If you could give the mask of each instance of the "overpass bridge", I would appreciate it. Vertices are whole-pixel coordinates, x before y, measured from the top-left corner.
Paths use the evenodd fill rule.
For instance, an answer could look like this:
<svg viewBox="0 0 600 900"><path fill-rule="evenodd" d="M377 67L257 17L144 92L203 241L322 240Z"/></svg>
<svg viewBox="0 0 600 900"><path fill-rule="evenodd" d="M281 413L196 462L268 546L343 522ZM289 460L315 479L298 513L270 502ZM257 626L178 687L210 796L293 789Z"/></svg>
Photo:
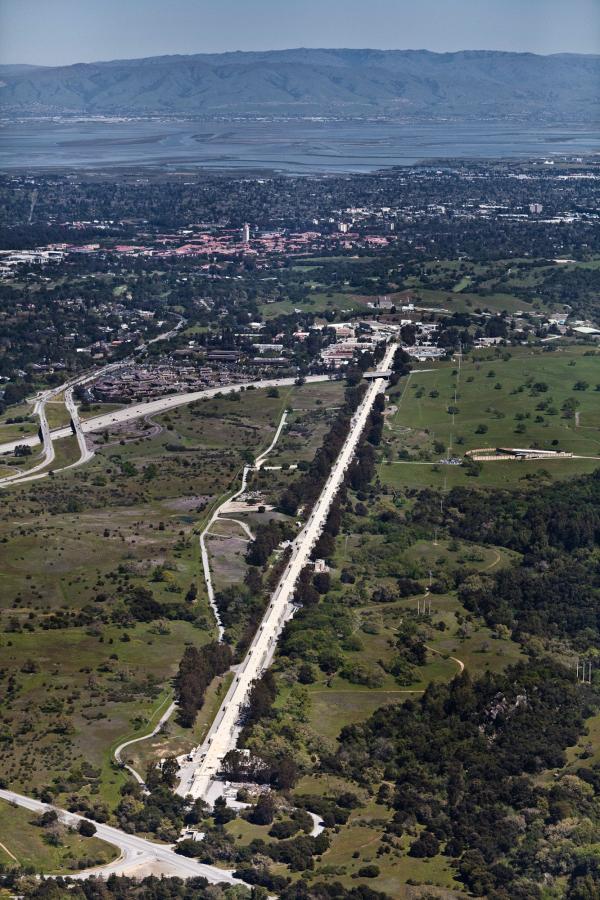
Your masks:
<svg viewBox="0 0 600 900"><path fill-rule="evenodd" d="M381 369L383 370L368 371L363 374L363 378L367 380L374 380L380 378L388 379L392 376L393 372L391 369Z"/></svg>

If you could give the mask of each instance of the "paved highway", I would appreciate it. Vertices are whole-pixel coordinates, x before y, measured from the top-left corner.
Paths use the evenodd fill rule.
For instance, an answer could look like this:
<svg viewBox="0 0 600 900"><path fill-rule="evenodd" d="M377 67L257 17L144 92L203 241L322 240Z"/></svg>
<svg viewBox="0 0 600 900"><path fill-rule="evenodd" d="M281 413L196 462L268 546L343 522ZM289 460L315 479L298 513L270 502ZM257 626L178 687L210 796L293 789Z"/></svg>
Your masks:
<svg viewBox="0 0 600 900"><path fill-rule="evenodd" d="M60 386L40 393L36 399L33 412L39 419L42 442L42 455L39 463L25 472L18 472L0 479L0 487L16 482L20 483L46 477L50 466L55 457L53 441L59 437L68 437L72 432L69 426L51 431L45 414L45 404L65 390L65 404L70 414L80 449L80 458L74 463L63 468L70 468L84 464L94 455L87 447L81 425L73 398L74 386L86 384L131 362L132 357L111 363L87 373L74 377ZM135 349L134 355L138 355L150 344L173 337L184 325L186 320L181 317L175 328L158 335L146 343L142 344ZM23 438L0 446L0 454L13 451L18 444L34 446L40 442L39 437L33 436Z"/></svg>
<svg viewBox="0 0 600 900"><path fill-rule="evenodd" d="M74 422L80 447L85 434L103 430L122 423L136 420L145 416L161 413L197 400L210 398L220 393L225 394L239 391L252 386L257 389L292 385L297 380L293 377L244 382L207 389L202 391L171 395L159 399L124 407L124 409L107 413L80 421L76 411L77 423ZM70 425L50 431L45 414L45 405L47 401L64 390L97 377L97 372L82 379L69 382L39 397L33 411L40 419L41 430L44 438L43 443L44 456L40 463L29 470L0 478L0 487L44 477L48 474L48 468L55 456L52 441L71 436L73 431ZM40 443L39 437L35 435L0 444L0 454L12 453L17 445L35 446ZM329 380L327 375L306 376L307 383ZM82 464L92 457L93 453L86 448L87 458L83 460L83 452L78 461L67 468Z"/></svg>
<svg viewBox="0 0 600 900"><path fill-rule="evenodd" d="M45 410L46 403L61 391L63 387L52 390L46 391L37 396L34 407L33 414L39 418L39 430L42 440L42 454L39 462L24 472L18 472L0 479L0 485L9 484L13 482L24 480L32 480L38 477L44 477L37 474L51 465L55 457L55 453L50 429ZM32 445L40 442L39 436L18 440L11 445L11 451L16 446L22 444Z"/></svg>
<svg viewBox="0 0 600 900"><path fill-rule="evenodd" d="M98 377L100 372L105 373L121 366L123 363L113 363L98 371L74 378L55 388L42 392L36 397L33 413L39 420L42 439L42 455L40 461L34 466L23 472L16 473L0 479L0 486L5 486L16 482L20 483L46 477L50 467L55 458L53 442L57 437L67 437L73 433L70 425L59 429L50 430L45 411L46 403L65 391L65 403L70 412L74 411L77 420L73 422L79 442L80 434L85 446L81 427L77 431L79 421L77 412L72 395L73 387L84 384ZM17 445L36 446L40 441L39 436L22 437L22 438L6 444L0 445L0 453L13 452Z"/></svg>
<svg viewBox="0 0 600 900"><path fill-rule="evenodd" d="M194 754L193 760L183 765L180 771L180 783L177 789L179 794L206 798L220 769L223 758L227 752L235 747L240 728L240 715L247 701L252 684L270 664L275 650L277 639L285 622L293 615L292 599L295 585L301 570L309 560L310 554L323 528L331 505L352 460L377 394L387 385L386 379L381 378L371 382L362 402L352 418L349 434L318 499L304 527L292 544L292 554L250 647L203 743ZM390 344L379 369L390 369L397 344Z"/></svg>
<svg viewBox="0 0 600 900"><path fill-rule="evenodd" d="M128 834L107 824L95 823L97 837L119 848L121 852L120 858L105 866L86 870L69 877L81 879L95 875L106 877L111 874L128 874L132 872L143 877L145 866L148 870L157 865L167 874L175 875L185 879L202 876L212 883L243 884L234 878L231 871L219 869L215 866L203 864L175 853L170 845L161 845L137 836ZM84 817L67 812L11 791L1 789L0 798L37 813L42 813L52 809L57 812L61 821L68 825L77 827Z"/></svg>
<svg viewBox="0 0 600 900"><path fill-rule="evenodd" d="M82 423L79 416L78 409L73 396L73 388L68 388L65 392L65 404L71 418L72 425L76 435L80 452L80 456L78 460L70 465L65 467L66 469L76 467L84 464L93 458L94 452L88 448L82 427Z"/></svg>
<svg viewBox="0 0 600 900"><path fill-rule="evenodd" d="M238 391L252 386L257 389L292 385L297 381L294 377L288 378L266 379L222 386L194 392L171 395L162 398L124 407L123 409L82 420L81 427L84 434L103 430L117 424L136 420L145 416L160 413L198 400L214 397L217 393L225 394ZM17 445L23 444L34 447L40 443L38 435L18 438L0 445L0 454L12 453ZM53 441L73 434L70 425L50 431ZM306 382L311 383L330 380L328 375L306 376ZM68 384L56 389L56 393L60 393ZM46 396L44 403L51 398ZM7 479L0 479L1 484Z"/></svg>

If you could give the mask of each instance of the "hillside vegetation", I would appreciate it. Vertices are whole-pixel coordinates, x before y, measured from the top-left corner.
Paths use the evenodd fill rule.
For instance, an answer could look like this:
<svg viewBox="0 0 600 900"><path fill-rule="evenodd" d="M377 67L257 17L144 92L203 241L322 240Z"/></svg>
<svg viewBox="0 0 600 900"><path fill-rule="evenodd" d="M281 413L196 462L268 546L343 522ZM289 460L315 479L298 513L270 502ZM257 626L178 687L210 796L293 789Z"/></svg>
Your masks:
<svg viewBox="0 0 600 900"><path fill-rule="evenodd" d="M535 54L475 51L440 54L427 51L398 50L296 49L277 51L154 57L47 68L8 67L3 70L0 94L0 109L12 112L145 115L158 113L219 116L360 116L374 114L415 118L444 116L463 119L518 118L522 120L590 123L597 119L600 76L600 57L568 54L541 56ZM198 135L198 140L209 140L211 135Z"/></svg>

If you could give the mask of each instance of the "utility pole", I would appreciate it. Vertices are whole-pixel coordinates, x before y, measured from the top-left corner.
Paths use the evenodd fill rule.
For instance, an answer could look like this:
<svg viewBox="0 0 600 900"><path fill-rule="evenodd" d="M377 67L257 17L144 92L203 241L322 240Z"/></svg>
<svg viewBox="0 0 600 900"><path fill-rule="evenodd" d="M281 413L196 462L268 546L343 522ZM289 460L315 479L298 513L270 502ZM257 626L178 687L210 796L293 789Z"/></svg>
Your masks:
<svg viewBox="0 0 600 900"><path fill-rule="evenodd" d="M576 676L578 681L587 684L592 684L592 660L581 660L577 659Z"/></svg>
<svg viewBox="0 0 600 900"><path fill-rule="evenodd" d="M425 596L421 598L417 598L417 614L419 617L422 616L431 615L431 598L429 595L425 595Z"/></svg>

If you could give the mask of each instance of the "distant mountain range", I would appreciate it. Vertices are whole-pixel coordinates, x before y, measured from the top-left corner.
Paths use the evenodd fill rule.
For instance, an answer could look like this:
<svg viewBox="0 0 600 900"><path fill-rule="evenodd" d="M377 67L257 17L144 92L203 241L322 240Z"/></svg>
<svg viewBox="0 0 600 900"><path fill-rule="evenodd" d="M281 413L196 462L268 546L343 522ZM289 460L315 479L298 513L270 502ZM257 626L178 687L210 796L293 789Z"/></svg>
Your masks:
<svg viewBox="0 0 600 900"><path fill-rule="evenodd" d="M468 51L440 54L422 50L411 51L298 49L278 51L166 56L55 67L0 66L0 111L4 114L77 114L134 115L171 114L227 117L246 116L381 116L418 119L449 118L471 120L516 118L534 122L599 123L600 56L568 54L544 55L490 51Z"/></svg>

